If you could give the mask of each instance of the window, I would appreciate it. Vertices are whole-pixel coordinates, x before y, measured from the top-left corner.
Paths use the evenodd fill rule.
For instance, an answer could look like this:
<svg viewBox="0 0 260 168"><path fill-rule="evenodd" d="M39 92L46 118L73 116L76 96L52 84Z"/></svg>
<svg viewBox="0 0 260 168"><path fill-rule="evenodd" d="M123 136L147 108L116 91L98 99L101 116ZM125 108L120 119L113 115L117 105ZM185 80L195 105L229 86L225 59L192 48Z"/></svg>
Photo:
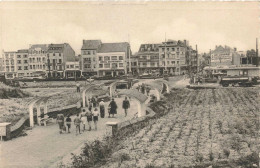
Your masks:
<svg viewBox="0 0 260 168"><path fill-rule="evenodd" d="M22 67L20 66L18 66L18 70L22 70Z"/></svg>
<svg viewBox="0 0 260 168"><path fill-rule="evenodd" d="M70 68L74 68L74 65L70 65Z"/></svg>
<svg viewBox="0 0 260 168"><path fill-rule="evenodd" d="M26 60L24 60L24 63L28 63L28 61Z"/></svg>
<svg viewBox="0 0 260 168"><path fill-rule="evenodd" d="M119 56L119 60L123 60L123 56Z"/></svg>
<svg viewBox="0 0 260 168"><path fill-rule="evenodd" d="M145 62L143 62L143 66L146 66L148 64Z"/></svg>
<svg viewBox="0 0 260 168"><path fill-rule="evenodd" d="M179 48L177 48L177 51L179 51Z"/></svg>
<svg viewBox="0 0 260 168"><path fill-rule="evenodd" d="M27 55L22 56L25 58L27 58Z"/></svg>
<svg viewBox="0 0 260 168"><path fill-rule="evenodd" d="M59 59L59 63L62 63L62 59Z"/></svg>
<svg viewBox="0 0 260 168"><path fill-rule="evenodd" d="M71 66L67 65L66 64L66 68L69 68Z"/></svg>
<svg viewBox="0 0 260 168"><path fill-rule="evenodd" d="M16 61L19 63L17 64L21 64L21 60Z"/></svg>
<svg viewBox="0 0 260 168"><path fill-rule="evenodd" d="M117 60L117 56L113 56L112 55L111 60Z"/></svg>
<svg viewBox="0 0 260 168"><path fill-rule="evenodd" d="M24 70L28 70L28 66L24 66Z"/></svg>
<svg viewBox="0 0 260 168"><path fill-rule="evenodd" d="M104 59L106 61L110 60L110 57L109 56L105 56Z"/></svg>
<svg viewBox="0 0 260 168"><path fill-rule="evenodd" d="M119 67L123 67L123 63L119 63Z"/></svg>
<svg viewBox="0 0 260 168"><path fill-rule="evenodd" d="M86 64L85 63L84 68L91 68L91 64Z"/></svg>
<svg viewBox="0 0 260 168"><path fill-rule="evenodd" d="M162 48L163 53L165 50L165 48Z"/></svg>
<svg viewBox="0 0 260 168"><path fill-rule="evenodd" d="M153 62L152 61L150 65L152 66L155 66L155 63Z"/></svg>
<svg viewBox="0 0 260 168"><path fill-rule="evenodd" d="M32 69L32 65L30 65L30 69Z"/></svg>
<svg viewBox="0 0 260 168"><path fill-rule="evenodd" d="M61 56L61 53L59 53L59 56Z"/></svg>
<svg viewBox="0 0 260 168"><path fill-rule="evenodd" d="M33 69L35 69L35 65L33 65Z"/></svg>
<svg viewBox="0 0 260 168"><path fill-rule="evenodd" d="M172 51L175 51L175 48L172 48Z"/></svg>
<svg viewBox="0 0 260 168"><path fill-rule="evenodd" d="M93 55L97 54L96 53L96 51L93 51Z"/></svg>
<svg viewBox="0 0 260 168"><path fill-rule="evenodd" d="M53 56L55 56L55 53L53 53Z"/></svg>
<svg viewBox="0 0 260 168"><path fill-rule="evenodd" d="M92 53L89 51L87 51L87 55L90 55Z"/></svg>
<svg viewBox="0 0 260 168"><path fill-rule="evenodd" d="M170 62L173 64L175 64L175 61Z"/></svg>
<svg viewBox="0 0 260 168"><path fill-rule="evenodd" d="M169 51L169 48L167 48L167 51Z"/></svg>
<svg viewBox="0 0 260 168"><path fill-rule="evenodd" d="M179 61L177 61L177 65L179 65Z"/></svg>
<svg viewBox="0 0 260 168"><path fill-rule="evenodd" d="M118 67L117 63L112 63L112 68L117 68Z"/></svg>
<svg viewBox="0 0 260 168"><path fill-rule="evenodd" d="M99 68L103 68L103 64L99 64Z"/></svg>
<svg viewBox="0 0 260 168"><path fill-rule="evenodd" d="M99 57L99 61L102 61L102 57Z"/></svg>
<svg viewBox="0 0 260 168"><path fill-rule="evenodd" d="M106 64L104 64L105 69L106 68L110 68L110 64L108 63Z"/></svg>
<svg viewBox="0 0 260 168"><path fill-rule="evenodd" d="M21 55L17 55L17 58L21 58Z"/></svg>

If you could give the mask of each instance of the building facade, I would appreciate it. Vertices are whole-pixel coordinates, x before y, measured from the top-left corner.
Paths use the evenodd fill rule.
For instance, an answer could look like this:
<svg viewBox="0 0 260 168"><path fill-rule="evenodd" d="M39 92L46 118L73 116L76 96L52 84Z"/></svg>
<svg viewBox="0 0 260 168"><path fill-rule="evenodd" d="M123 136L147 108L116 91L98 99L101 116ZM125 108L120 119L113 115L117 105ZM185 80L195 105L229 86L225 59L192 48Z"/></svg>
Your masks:
<svg viewBox="0 0 260 168"><path fill-rule="evenodd" d="M66 79L71 78L79 78L81 76L80 63L79 61L67 61L65 64L64 76Z"/></svg>
<svg viewBox="0 0 260 168"><path fill-rule="evenodd" d="M236 48L234 48L234 49L228 46L222 46L220 45L215 47L215 50L211 51L210 56L211 54L211 66L215 66L232 65L240 65L240 61L241 62L239 53L238 53Z"/></svg>
<svg viewBox="0 0 260 168"><path fill-rule="evenodd" d="M17 62L16 51L6 52L3 51L2 57L3 59L3 68L5 73L5 77L8 79L13 79L17 77Z"/></svg>
<svg viewBox="0 0 260 168"><path fill-rule="evenodd" d="M125 74L130 70L129 66L126 64L129 64L129 58L131 54L131 51L129 43L125 42L119 43L102 43L101 40L83 40L83 44L81 50L80 64L81 64L82 75L85 76L93 75L104 76L110 75L113 76Z"/></svg>
<svg viewBox="0 0 260 168"><path fill-rule="evenodd" d="M185 41L180 41L168 40L167 42L163 42L160 46L159 44L159 65L161 73L163 73L163 71L165 71L170 74L175 75L179 75L187 73L189 64L189 61L188 61L191 56L191 53L192 49L189 45L188 41L184 40Z"/></svg>
<svg viewBox="0 0 260 168"><path fill-rule="evenodd" d="M47 66L46 68L47 59L46 55L48 50L48 44L34 44L29 47L29 56L28 54L29 62L29 75L32 76L46 76L46 72Z"/></svg>
<svg viewBox="0 0 260 168"><path fill-rule="evenodd" d="M3 59L4 58L0 57L0 72L4 72L4 70Z"/></svg>
<svg viewBox="0 0 260 168"><path fill-rule="evenodd" d="M105 76L109 75L114 76L127 74L129 70L127 63L129 64L129 57L131 53L130 47L129 43L125 42L121 42L123 43L102 43L98 50L97 57L97 64L98 70L97 68L98 76Z"/></svg>
<svg viewBox="0 0 260 168"><path fill-rule="evenodd" d="M29 55L28 57L29 53L29 50L28 49L24 49L22 50L18 50L16 54L17 60L17 77L19 78L23 78L23 77L31 75L29 73L29 57L28 59Z"/></svg>
<svg viewBox="0 0 260 168"><path fill-rule="evenodd" d="M55 78L62 78L64 77L65 67L66 62L75 61L75 52L72 48L68 43L63 43L65 44L50 44L48 45L47 56L47 60L45 63L47 77L48 76Z"/></svg>
<svg viewBox="0 0 260 168"><path fill-rule="evenodd" d="M81 50L81 55L80 59L82 74L84 76L92 75L96 75L98 70L97 69L97 63L96 59L97 57L97 53L98 47L99 49L102 43L101 40L83 40L83 44Z"/></svg>
<svg viewBox="0 0 260 168"><path fill-rule="evenodd" d="M162 44L141 44L140 48L139 49L138 53L135 54L136 57L138 61L138 64L139 74L147 73L151 73L152 70L159 70L159 46Z"/></svg>

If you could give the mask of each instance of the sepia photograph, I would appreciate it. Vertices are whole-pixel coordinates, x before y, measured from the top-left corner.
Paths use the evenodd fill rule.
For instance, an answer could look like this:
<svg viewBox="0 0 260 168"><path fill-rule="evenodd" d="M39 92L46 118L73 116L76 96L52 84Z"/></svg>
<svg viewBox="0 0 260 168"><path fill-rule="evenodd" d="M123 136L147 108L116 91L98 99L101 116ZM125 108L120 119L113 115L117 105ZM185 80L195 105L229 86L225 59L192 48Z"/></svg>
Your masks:
<svg viewBox="0 0 260 168"><path fill-rule="evenodd" d="M78 1L71 1L0 1L0 168L260 168L260 56L259 52L260 34L260 1Z"/></svg>

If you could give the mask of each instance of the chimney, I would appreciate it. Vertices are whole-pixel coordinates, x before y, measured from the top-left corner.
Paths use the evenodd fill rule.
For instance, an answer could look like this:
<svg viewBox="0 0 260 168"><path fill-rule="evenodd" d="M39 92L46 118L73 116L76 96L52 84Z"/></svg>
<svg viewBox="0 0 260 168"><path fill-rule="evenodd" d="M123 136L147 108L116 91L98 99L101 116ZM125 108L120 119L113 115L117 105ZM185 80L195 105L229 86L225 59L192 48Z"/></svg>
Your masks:
<svg viewBox="0 0 260 168"><path fill-rule="evenodd" d="M219 47L217 46L216 44L215 48Z"/></svg>
<svg viewBox="0 0 260 168"><path fill-rule="evenodd" d="M237 50L236 46L234 49L235 53Z"/></svg>

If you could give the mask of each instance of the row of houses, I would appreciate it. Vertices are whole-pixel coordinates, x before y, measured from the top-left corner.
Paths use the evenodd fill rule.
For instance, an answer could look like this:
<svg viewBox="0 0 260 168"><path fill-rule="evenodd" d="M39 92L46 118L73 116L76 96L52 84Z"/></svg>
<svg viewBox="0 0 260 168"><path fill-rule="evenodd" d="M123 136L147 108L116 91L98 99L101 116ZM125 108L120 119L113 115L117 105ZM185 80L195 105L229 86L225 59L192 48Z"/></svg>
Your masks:
<svg viewBox="0 0 260 168"><path fill-rule="evenodd" d="M187 40L179 41L169 40L165 42L153 44L141 44L138 53L132 54L131 48L129 42L111 43L104 43L100 40L83 40L80 56L76 56L74 51L68 43L58 44L34 44L29 46L29 49L24 49L9 52L3 51L1 60L0 61L0 71L4 72L6 77L11 79L15 78L36 77L43 76L55 78L67 78L96 75L99 76L116 76L130 73L133 74L139 74L148 73L155 71L162 73L166 72L175 75L185 74L187 71L196 69L198 61L198 56L197 51L192 49Z"/></svg>

